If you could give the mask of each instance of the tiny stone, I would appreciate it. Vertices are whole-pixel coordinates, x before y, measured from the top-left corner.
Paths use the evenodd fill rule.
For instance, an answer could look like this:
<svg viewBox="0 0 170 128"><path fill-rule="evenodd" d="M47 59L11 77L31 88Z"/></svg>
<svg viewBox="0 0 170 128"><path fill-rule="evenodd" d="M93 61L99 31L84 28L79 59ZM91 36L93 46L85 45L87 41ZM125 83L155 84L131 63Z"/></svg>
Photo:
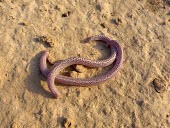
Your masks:
<svg viewBox="0 0 170 128"><path fill-rule="evenodd" d="M166 91L167 91L168 87L167 89L167 85L164 80L159 78L160 79L156 78L153 80L154 87L155 89L158 93L162 93Z"/></svg>
<svg viewBox="0 0 170 128"><path fill-rule="evenodd" d="M73 121L71 119L65 118L63 122L63 124L64 128L73 128L74 126L73 125Z"/></svg>
<svg viewBox="0 0 170 128"><path fill-rule="evenodd" d="M75 71L70 71L69 74L69 76L74 78L78 78L78 73Z"/></svg>
<svg viewBox="0 0 170 128"><path fill-rule="evenodd" d="M18 128L18 127L17 123L13 122L15 123L12 123L11 128Z"/></svg>
<svg viewBox="0 0 170 128"><path fill-rule="evenodd" d="M85 67L81 65L77 65L73 68L77 69L75 70L81 73L84 72L85 72Z"/></svg>
<svg viewBox="0 0 170 128"><path fill-rule="evenodd" d="M75 71L70 71L69 74L70 77L77 78L84 78L84 74L83 73L79 73Z"/></svg>

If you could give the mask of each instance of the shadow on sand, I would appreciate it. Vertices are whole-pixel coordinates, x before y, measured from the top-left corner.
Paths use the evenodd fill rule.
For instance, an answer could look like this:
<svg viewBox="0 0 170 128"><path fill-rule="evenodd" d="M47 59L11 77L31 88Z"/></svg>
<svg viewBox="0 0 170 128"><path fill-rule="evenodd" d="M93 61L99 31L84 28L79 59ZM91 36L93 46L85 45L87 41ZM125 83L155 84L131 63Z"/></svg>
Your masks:
<svg viewBox="0 0 170 128"><path fill-rule="evenodd" d="M42 52L40 52L36 54L31 60L29 64L29 68L30 74L24 81L26 88L33 93L35 93L39 94L44 97L49 98L54 98L52 94L44 89L42 85L41 84L41 80L46 81L46 78L43 77L40 71L39 66L39 61L41 53Z"/></svg>

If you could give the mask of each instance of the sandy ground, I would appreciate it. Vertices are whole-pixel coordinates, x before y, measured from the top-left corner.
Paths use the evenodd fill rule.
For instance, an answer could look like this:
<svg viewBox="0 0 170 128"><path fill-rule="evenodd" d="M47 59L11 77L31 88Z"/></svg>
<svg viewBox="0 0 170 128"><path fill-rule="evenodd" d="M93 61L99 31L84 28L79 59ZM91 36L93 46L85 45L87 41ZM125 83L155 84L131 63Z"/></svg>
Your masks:
<svg viewBox="0 0 170 128"><path fill-rule="evenodd" d="M63 128L61 127L76 128L166 128L170 127L170 91L168 91L170 83L170 0L164 0L90 0L86 1L72 0L65 0L61 1L57 0L39 0L35 2L34 0L0 0L0 91L0 128ZM56 83L56 85L62 95L62 99L54 99L48 89L46 80L40 72L38 64L42 49L50 49L49 61L53 63L58 60L63 60L70 57L77 56L92 59L103 59L109 57L109 49L101 42L90 42L85 44L81 41L90 36L98 35L103 34L110 38L118 41L121 45L124 51L124 59L123 66L119 72L110 80L96 86L84 87L67 86ZM102 69L91 69L84 67L79 66L66 69L63 73L68 74L74 77L91 77L108 71L110 67ZM81 73L76 72L75 69L83 71Z"/></svg>

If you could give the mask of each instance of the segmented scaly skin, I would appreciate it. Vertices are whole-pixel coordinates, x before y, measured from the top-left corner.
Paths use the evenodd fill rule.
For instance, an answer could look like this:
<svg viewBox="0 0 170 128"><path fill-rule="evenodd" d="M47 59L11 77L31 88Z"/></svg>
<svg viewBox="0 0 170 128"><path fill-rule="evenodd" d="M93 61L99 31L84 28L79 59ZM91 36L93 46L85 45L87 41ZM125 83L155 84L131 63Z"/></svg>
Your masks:
<svg viewBox="0 0 170 128"><path fill-rule="evenodd" d="M107 46L110 46L111 48L111 54L107 59L101 60L93 60L77 57L73 57L71 58L76 58L78 62L79 61L83 63L83 65L90 67L96 67L94 68L101 67L105 67L111 64L116 58L116 49L113 47L115 46L109 45L111 40L108 38L102 35L99 36L95 36L90 38L88 38L88 41L96 40L100 40L105 42ZM40 60L40 69L42 73L45 77L47 77L50 71L47 67L47 58L49 53L48 50L44 50L42 53ZM67 77L61 75L57 75L56 80L57 83L58 79L61 79L62 76L63 81L67 81ZM53 67L56 65L58 65L61 63L56 63Z"/></svg>
<svg viewBox="0 0 170 128"><path fill-rule="evenodd" d="M46 75L48 74L47 80L48 86L50 90L54 95L56 98L60 97L60 94L56 88L54 82L56 78L56 80L57 82L70 85L79 85L84 86L94 84L105 81L108 79L110 79L117 71L120 67L122 63L123 53L121 47L116 41L112 40L109 39L104 36L94 36L96 37L91 37L95 40L103 40L106 38L108 42L107 41L107 45L111 46L112 49L116 50L116 60L115 64L114 64L112 69L105 74L96 77L84 79L80 78L73 78L65 76L59 75L59 72L65 68L71 65L76 64L80 64L92 67L97 67L93 65L89 59L87 64L85 61L83 61L87 59L77 58L75 57L67 59L58 64L57 63L49 73L48 69L41 70L44 75ZM42 66L43 68L44 64L44 63L42 64L41 58L40 60L40 67ZM112 62L113 63L114 59Z"/></svg>

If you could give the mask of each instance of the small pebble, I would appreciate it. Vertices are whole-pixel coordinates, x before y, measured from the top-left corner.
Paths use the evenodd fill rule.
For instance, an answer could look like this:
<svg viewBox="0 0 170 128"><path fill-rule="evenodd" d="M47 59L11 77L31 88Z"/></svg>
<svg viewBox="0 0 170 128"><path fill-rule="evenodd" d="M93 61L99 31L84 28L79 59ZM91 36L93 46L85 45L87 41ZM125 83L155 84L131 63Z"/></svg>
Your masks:
<svg viewBox="0 0 170 128"><path fill-rule="evenodd" d="M84 78L84 74L83 73L79 73L75 71L70 71L69 74L70 77L77 78Z"/></svg>
<svg viewBox="0 0 170 128"><path fill-rule="evenodd" d="M158 93L162 93L168 90L168 85L167 87L166 81L160 78L155 78L153 81L154 87L155 89Z"/></svg>
<svg viewBox="0 0 170 128"><path fill-rule="evenodd" d="M86 68L82 65L76 65L73 67L77 70L76 71L81 73L86 71Z"/></svg>
<svg viewBox="0 0 170 128"><path fill-rule="evenodd" d="M11 125L11 128L19 128L18 124L15 122L14 121Z"/></svg>
<svg viewBox="0 0 170 128"><path fill-rule="evenodd" d="M74 126L73 125L73 121L71 119L65 118L63 122L63 124L64 128L73 128Z"/></svg>

